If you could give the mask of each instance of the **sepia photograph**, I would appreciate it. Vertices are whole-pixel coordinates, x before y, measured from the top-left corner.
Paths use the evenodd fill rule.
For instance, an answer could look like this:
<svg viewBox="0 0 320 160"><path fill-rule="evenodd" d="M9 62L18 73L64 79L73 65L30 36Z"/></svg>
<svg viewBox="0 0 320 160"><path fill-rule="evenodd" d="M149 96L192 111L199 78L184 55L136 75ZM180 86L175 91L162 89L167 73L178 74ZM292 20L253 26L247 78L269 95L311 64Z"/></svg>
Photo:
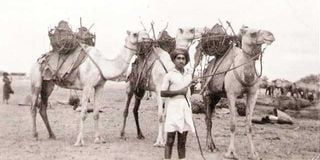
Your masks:
<svg viewBox="0 0 320 160"><path fill-rule="evenodd" d="M28 0L11 0L1 2L0 11L2 38L0 45L0 91L0 160L250 160L320 160L320 79L319 2L315 0L296 1L292 0L161 0Z"/></svg>

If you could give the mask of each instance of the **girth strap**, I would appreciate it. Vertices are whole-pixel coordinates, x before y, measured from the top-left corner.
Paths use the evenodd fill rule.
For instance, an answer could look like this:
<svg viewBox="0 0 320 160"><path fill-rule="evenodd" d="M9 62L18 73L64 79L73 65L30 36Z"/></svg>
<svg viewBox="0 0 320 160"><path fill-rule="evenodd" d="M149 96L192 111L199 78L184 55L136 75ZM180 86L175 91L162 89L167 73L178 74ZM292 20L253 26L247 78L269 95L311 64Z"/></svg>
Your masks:
<svg viewBox="0 0 320 160"><path fill-rule="evenodd" d="M93 63L97 68L100 74L102 79L105 81L107 80L104 76L101 69L98 65L89 54L88 54L83 46L83 44L79 43L81 48L83 49L86 54Z"/></svg>
<svg viewBox="0 0 320 160"><path fill-rule="evenodd" d="M252 87L253 86L258 82L259 78L260 77L255 77L257 78L253 81L248 83L249 82L244 82L241 78L235 68L233 71L233 73L238 81L239 82L240 82L242 86L247 87ZM233 67L235 65L233 62Z"/></svg>

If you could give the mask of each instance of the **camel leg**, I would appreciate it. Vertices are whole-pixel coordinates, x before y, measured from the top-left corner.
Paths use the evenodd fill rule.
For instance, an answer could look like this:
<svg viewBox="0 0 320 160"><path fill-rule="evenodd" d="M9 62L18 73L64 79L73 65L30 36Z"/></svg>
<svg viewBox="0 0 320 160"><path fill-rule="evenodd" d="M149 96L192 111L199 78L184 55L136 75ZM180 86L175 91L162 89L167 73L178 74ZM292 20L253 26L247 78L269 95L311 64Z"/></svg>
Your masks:
<svg viewBox="0 0 320 160"><path fill-rule="evenodd" d="M32 98L30 110L31 115L32 119L32 132L33 132L32 134L34 138L38 139L38 133L36 127L36 122L37 108L39 104L40 100L39 101L39 96L41 89L41 87L34 87L33 85L32 90Z"/></svg>
<svg viewBox="0 0 320 160"><path fill-rule="evenodd" d="M212 152L216 152L217 150L216 146L215 145L213 140L211 131L212 127L212 112L215 106L219 101L221 98L217 96L213 96L207 95L203 97L206 109L206 116L205 118L207 129L206 146L208 150Z"/></svg>
<svg viewBox="0 0 320 160"><path fill-rule="evenodd" d="M165 145L164 132L164 114L163 101L160 94L160 90L159 88L156 92L156 96L158 108L158 134L156 142L153 145L153 146L158 147L163 147Z"/></svg>
<svg viewBox="0 0 320 160"><path fill-rule="evenodd" d="M125 110L124 109L123 116L124 120L123 121L123 126L121 132L121 139L126 139L125 134L126 121L128 116L128 112L130 105L131 100L133 95L133 91L131 86L129 86L129 89L127 93L127 98Z"/></svg>
<svg viewBox="0 0 320 160"><path fill-rule="evenodd" d="M228 93L227 92L227 96L230 104L230 117L231 121L230 129L231 133L230 138L230 143L228 149L229 150L225 153L224 157L230 159L239 159L238 156L235 151L235 147L234 143L235 139L236 119L236 106L235 108L236 97L235 95Z"/></svg>
<svg viewBox="0 0 320 160"><path fill-rule="evenodd" d="M80 127L78 136L76 141L74 145L75 146L82 146L84 145L83 134L84 126L84 122L87 116L87 110L88 102L90 95L92 95L94 91L94 88L92 87L86 87L83 89L82 98L82 103L81 101L82 107L80 115Z"/></svg>
<svg viewBox="0 0 320 160"><path fill-rule="evenodd" d="M246 129L247 135L249 142L251 150L250 160L251 159L257 160L260 159L258 154L255 149L252 138L252 117L255 105L256 104L257 92L249 94L251 93L248 93L247 96L247 101L246 118L246 123L247 121Z"/></svg>
<svg viewBox="0 0 320 160"><path fill-rule="evenodd" d="M105 141L100 134L99 129L99 112L102 104L101 103L103 100L103 85L99 86L97 86L95 90L93 102L94 111L93 112L94 126L95 134L95 138L94 143L98 144L101 143L105 143Z"/></svg>
<svg viewBox="0 0 320 160"><path fill-rule="evenodd" d="M31 99L32 97L30 111L32 119L32 132L34 138L38 139L38 135L36 127L36 123L37 107L39 107L40 101L41 101L39 96L41 91L42 82L41 73L39 69L40 67L37 65L36 65L32 67L32 72L30 73L31 83Z"/></svg>
<svg viewBox="0 0 320 160"><path fill-rule="evenodd" d="M51 81L43 81L42 85L41 96L41 103L39 112L44 122L49 134L49 138L55 139L56 138L52 130L51 129L48 118L47 113L48 99L52 92L54 88L54 83Z"/></svg>
<svg viewBox="0 0 320 160"><path fill-rule="evenodd" d="M141 100L143 97L145 93L145 90L139 90L136 94L135 99L135 103L133 111L134 116L137 129L137 138L140 139L145 139L145 138L142 133L140 127L139 120L139 116L138 114L140 113L138 113L141 101ZM139 92L140 91L142 92Z"/></svg>

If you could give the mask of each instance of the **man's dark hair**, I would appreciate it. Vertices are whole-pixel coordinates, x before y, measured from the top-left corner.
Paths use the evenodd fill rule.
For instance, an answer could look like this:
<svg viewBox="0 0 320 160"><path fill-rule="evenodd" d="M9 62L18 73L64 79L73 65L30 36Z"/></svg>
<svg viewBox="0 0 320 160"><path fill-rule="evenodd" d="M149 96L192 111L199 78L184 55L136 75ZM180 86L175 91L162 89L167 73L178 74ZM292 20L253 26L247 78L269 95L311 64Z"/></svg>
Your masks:
<svg viewBox="0 0 320 160"><path fill-rule="evenodd" d="M187 65L190 60L190 57L188 51L183 49L175 49L170 55L172 61L174 61L177 56L177 55L181 54L185 56L186 60L186 63Z"/></svg>

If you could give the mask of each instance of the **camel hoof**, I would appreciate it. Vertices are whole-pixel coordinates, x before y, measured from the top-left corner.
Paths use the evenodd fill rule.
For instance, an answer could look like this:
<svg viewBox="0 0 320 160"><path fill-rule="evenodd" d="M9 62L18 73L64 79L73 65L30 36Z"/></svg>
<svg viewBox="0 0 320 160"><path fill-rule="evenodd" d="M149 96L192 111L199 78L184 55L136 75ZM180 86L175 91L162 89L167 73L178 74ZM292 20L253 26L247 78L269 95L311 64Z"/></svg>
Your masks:
<svg viewBox="0 0 320 160"><path fill-rule="evenodd" d="M84 142L82 138L78 138L75 144L74 145L74 146L79 147L84 146Z"/></svg>
<svg viewBox="0 0 320 160"><path fill-rule="evenodd" d="M80 147L84 146L84 144L77 142L73 145L76 147Z"/></svg>
<svg viewBox="0 0 320 160"><path fill-rule="evenodd" d="M238 156L233 152L228 152L224 154L224 158L227 159L239 160Z"/></svg>
<svg viewBox="0 0 320 160"><path fill-rule="evenodd" d="M152 145L155 147L164 147L165 146L164 143L157 142Z"/></svg>
<svg viewBox="0 0 320 160"><path fill-rule="evenodd" d="M125 132L121 132L120 137L120 139L125 140L128 138L125 136Z"/></svg>
<svg viewBox="0 0 320 160"><path fill-rule="evenodd" d="M256 152L255 152L247 159L254 160L262 160L262 158L260 158L258 153Z"/></svg>
<svg viewBox="0 0 320 160"><path fill-rule="evenodd" d="M146 138L141 134L137 136L137 140L138 139L142 140Z"/></svg>
<svg viewBox="0 0 320 160"><path fill-rule="evenodd" d="M50 134L52 135L49 135L49 139L56 139L56 136L54 134Z"/></svg>
<svg viewBox="0 0 320 160"><path fill-rule="evenodd" d="M219 149L214 147L213 145L209 145L211 146L207 146L207 150L214 153L219 152Z"/></svg>
<svg viewBox="0 0 320 160"><path fill-rule="evenodd" d="M95 145L96 144L106 143L106 142L103 138L99 136L100 137L96 137L94 141Z"/></svg>
<svg viewBox="0 0 320 160"><path fill-rule="evenodd" d="M127 139L127 137L123 135L122 136L121 134L120 139L125 140Z"/></svg>
<svg viewBox="0 0 320 160"><path fill-rule="evenodd" d="M37 139L38 139L38 133L36 131L34 134L33 132L33 137Z"/></svg>
<svg viewBox="0 0 320 160"><path fill-rule="evenodd" d="M211 152L215 153L219 152L219 149L218 148L214 148Z"/></svg>

